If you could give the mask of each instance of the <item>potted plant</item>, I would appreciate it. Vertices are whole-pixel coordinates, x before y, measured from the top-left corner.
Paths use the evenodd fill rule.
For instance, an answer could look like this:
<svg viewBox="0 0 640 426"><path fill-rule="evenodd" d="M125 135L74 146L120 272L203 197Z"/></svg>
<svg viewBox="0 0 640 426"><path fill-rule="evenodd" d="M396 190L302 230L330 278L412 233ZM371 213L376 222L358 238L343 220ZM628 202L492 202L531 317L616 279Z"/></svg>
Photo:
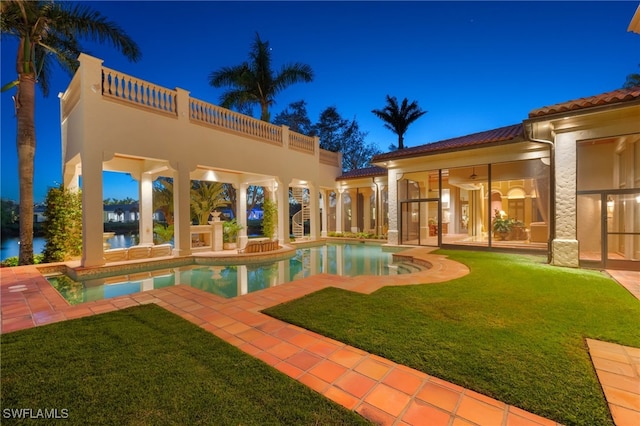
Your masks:
<svg viewBox="0 0 640 426"><path fill-rule="evenodd" d="M237 238L239 231L244 228L238 223L235 218L231 220L223 222L223 249L230 250L237 248Z"/></svg>
<svg viewBox="0 0 640 426"><path fill-rule="evenodd" d="M511 231L513 225L512 220L508 219L504 213L499 211L495 208L494 212L493 227L494 237L498 237L501 241L505 240Z"/></svg>

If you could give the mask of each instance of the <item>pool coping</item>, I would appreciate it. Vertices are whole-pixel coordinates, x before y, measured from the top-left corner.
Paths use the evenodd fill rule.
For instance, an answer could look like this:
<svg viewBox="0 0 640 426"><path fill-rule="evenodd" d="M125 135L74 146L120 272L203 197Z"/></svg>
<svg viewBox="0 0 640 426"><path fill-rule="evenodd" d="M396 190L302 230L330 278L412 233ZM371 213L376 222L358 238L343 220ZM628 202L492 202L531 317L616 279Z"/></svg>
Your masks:
<svg viewBox="0 0 640 426"><path fill-rule="evenodd" d="M184 256L169 256L110 262L104 265L83 268L77 260L39 265L34 265L43 275L64 274L75 280L97 279L117 275L123 275L147 271L160 268L170 268L195 265L214 266L228 265L257 264L284 260L293 257L297 249L321 246L330 243L340 243L354 245L362 243L381 246L383 251L394 253L407 250L416 247L410 246L387 246L385 241L355 240L336 239L329 239L302 241L287 244L276 250L265 252L247 254L232 250L202 252L194 253ZM423 266L429 267L431 265L423 263Z"/></svg>

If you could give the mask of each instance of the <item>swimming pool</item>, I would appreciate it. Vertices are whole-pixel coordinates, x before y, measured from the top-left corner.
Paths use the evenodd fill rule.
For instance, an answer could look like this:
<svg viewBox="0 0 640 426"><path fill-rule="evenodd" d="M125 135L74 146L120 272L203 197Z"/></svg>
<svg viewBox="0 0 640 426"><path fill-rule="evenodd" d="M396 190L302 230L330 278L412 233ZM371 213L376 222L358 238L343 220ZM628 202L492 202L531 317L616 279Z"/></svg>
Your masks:
<svg viewBox="0 0 640 426"><path fill-rule="evenodd" d="M411 263L393 263L392 253L383 251L380 246L359 244L327 244L322 246L297 249L295 255L288 259L267 263L235 264L214 266L204 265L193 265L151 270L115 276L76 281L65 275L54 275L46 278L71 305L152 290L178 284L184 284L226 298L234 297L322 273L345 276L372 275L392 275L416 272L425 268Z"/></svg>

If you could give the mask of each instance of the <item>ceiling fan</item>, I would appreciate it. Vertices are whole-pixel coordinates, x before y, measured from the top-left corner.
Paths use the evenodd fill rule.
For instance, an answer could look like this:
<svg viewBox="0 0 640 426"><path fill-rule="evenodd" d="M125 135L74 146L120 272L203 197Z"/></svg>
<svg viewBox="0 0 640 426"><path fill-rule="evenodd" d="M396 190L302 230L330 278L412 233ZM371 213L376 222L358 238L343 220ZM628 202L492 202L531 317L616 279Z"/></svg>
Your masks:
<svg viewBox="0 0 640 426"><path fill-rule="evenodd" d="M479 176L475 174L475 168L474 166L472 173L469 177L470 179L474 180Z"/></svg>

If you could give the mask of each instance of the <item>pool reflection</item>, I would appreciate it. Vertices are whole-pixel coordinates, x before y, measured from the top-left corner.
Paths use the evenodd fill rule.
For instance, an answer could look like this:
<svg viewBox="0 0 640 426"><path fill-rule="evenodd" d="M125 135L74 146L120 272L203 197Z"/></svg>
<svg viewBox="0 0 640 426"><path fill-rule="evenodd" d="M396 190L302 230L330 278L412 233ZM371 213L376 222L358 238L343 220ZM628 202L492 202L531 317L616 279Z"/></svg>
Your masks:
<svg viewBox="0 0 640 426"><path fill-rule="evenodd" d="M392 255L385 252L378 246L339 244L329 244L322 246L298 250L293 257L276 262L255 264L215 266L194 265L169 269L163 269L105 278L94 279L77 282L65 276L55 276L47 278L70 304L74 304L116 297L180 284L184 284L226 298L235 297L322 273L345 276L370 275L385 275L412 272L403 268L388 268L392 261Z"/></svg>

